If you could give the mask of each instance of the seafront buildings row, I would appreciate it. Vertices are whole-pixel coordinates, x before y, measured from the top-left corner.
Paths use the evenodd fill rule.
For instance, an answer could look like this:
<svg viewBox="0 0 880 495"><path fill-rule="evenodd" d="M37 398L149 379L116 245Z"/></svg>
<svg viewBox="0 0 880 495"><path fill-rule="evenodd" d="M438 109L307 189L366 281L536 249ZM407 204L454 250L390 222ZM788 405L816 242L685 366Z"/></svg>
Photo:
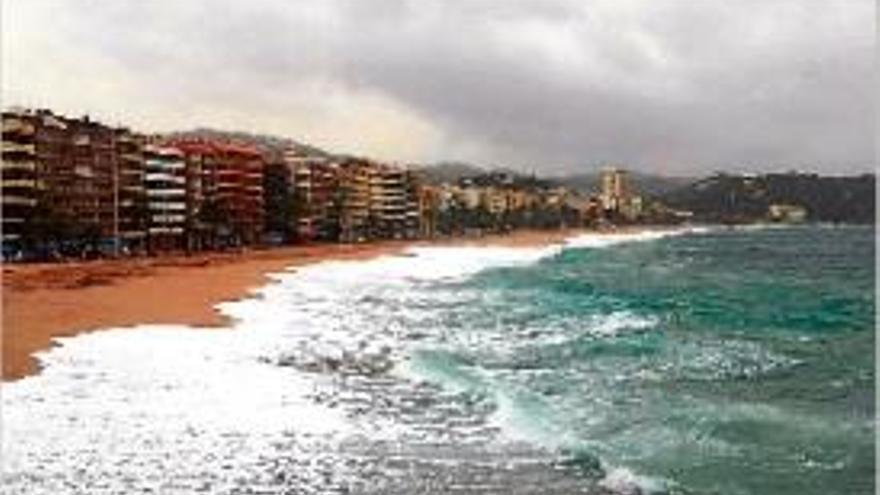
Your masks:
<svg viewBox="0 0 880 495"><path fill-rule="evenodd" d="M520 184L502 173L488 180L430 184L414 168L357 157L329 155L294 146L273 153L247 142L181 135L146 135L83 118L70 118L45 110L6 110L2 116L2 229L4 254L36 251L42 256L208 250L251 245L322 241L361 242L373 239L409 239L478 234L528 227L546 228L589 225L615 214L634 218L640 205L627 186L623 171L610 171L603 176L602 195L588 198L562 187L537 187Z"/></svg>

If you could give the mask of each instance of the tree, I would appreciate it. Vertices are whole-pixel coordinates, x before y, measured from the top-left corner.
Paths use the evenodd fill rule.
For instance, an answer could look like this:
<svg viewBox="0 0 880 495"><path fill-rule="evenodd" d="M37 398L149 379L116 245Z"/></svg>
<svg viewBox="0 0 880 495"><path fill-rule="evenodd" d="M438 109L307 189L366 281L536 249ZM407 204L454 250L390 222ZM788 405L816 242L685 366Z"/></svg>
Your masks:
<svg viewBox="0 0 880 495"><path fill-rule="evenodd" d="M198 221L206 226L208 231L210 248L215 248L219 247L220 239L228 236L233 231L230 220L230 211L225 203L212 198L205 201L197 215Z"/></svg>

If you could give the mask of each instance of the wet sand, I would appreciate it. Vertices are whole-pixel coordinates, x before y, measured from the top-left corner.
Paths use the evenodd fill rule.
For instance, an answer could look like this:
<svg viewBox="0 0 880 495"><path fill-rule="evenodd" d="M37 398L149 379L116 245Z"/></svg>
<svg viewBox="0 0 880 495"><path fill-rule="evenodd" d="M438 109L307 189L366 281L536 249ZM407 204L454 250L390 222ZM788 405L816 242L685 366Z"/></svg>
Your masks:
<svg viewBox="0 0 880 495"><path fill-rule="evenodd" d="M432 241L391 241L352 245L321 244L231 253L209 253L187 256L49 264L3 265L2 379L8 382L39 372L39 365L33 353L51 348L54 338L70 336L103 328L133 326L139 324L178 324L208 328L225 328L226 321L214 307L219 303L245 297L251 290L267 283L267 274L288 268L327 260L362 259L397 253L412 245L477 245L536 246L557 243L580 232L576 230L520 231L508 235Z"/></svg>

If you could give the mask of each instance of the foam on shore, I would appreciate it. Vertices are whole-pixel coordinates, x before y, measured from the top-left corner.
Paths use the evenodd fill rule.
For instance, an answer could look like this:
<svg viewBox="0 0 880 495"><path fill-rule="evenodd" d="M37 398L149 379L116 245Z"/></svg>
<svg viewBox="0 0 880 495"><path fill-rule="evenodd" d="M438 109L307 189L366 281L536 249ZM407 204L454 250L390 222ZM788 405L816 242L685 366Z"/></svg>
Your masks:
<svg viewBox="0 0 880 495"><path fill-rule="evenodd" d="M331 459L318 463L321 453L334 452L348 439L358 437L406 441L407 426L368 411L356 414L345 403L368 389L349 386L350 377L392 370L406 359L407 322L417 320L428 303L417 288L439 280L462 280L486 268L532 264L569 248L603 248L623 242L649 241L688 230L611 234L584 234L561 244L539 247L412 247L402 256L384 256L364 261L328 261L272 275L275 282L255 292L255 297L220 305L221 312L233 318L233 331L197 331L174 325L111 329L58 340L60 345L38 355L44 367L43 373L3 386L4 479L14 493L57 493L69 490L184 493L200 489L216 492L231 490L243 479L251 486L272 486L272 480L263 478L274 456L297 458L302 477L296 484L306 493L326 488L328 478L338 486L359 475ZM633 321L598 324L597 332L617 332ZM395 373L399 381L422 381L431 377Z"/></svg>

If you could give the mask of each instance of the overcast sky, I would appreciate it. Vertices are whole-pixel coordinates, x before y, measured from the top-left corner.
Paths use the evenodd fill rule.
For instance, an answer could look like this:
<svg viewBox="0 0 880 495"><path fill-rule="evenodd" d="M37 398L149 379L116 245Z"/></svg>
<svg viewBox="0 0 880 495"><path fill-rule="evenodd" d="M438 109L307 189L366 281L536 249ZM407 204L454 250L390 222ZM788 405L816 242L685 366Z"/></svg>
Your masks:
<svg viewBox="0 0 880 495"><path fill-rule="evenodd" d="M127 124L147 132L207 126L279 134L337 151L407 162L462 160L540 172L587 171L609 162L664 174L689 174L725 170L774 170L796 168L830 172L870 171L874 161L874 75L875 13L873 0L456 0L267 0L4 0L2 4L2 84L4 105L42 106L77 116L87 112L100 119Z"/></svg>

